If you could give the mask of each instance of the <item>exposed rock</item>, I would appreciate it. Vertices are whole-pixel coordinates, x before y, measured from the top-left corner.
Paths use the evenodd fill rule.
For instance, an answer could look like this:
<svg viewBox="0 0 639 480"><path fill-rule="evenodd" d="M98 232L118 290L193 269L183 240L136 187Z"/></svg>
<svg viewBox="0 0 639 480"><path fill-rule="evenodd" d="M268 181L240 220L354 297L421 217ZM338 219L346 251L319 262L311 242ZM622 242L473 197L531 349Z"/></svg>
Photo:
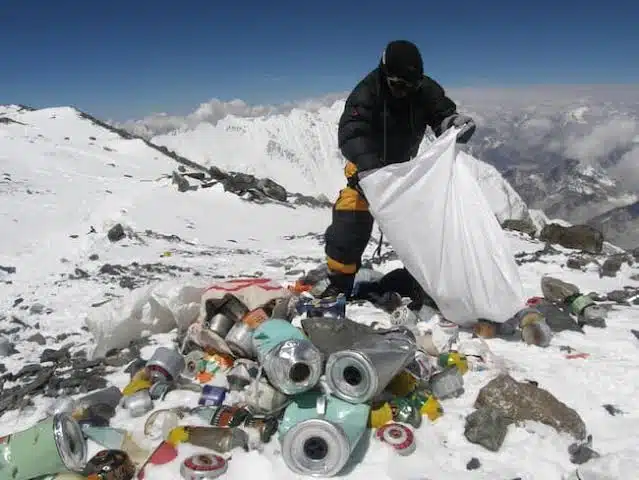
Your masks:
<svg viewBox="0 0 639 480"><path fill-rule="evenodd" d="M296 193L289 196L292 198L292 203L295 205L306 206L312 208L332 208L333 204L329 199L322 195L315 197Z"/></svg>
<svg viewBox="0 0 639 480"><path fill-rule="evenodd" d="M177 185L178 191L181 192L186 192L192 190L197 189L197 187L192 187L187 179L182 175L176 171L172 171L172 184Z"/></svg>
<svg viewBox="0 0 639 480"><path fill-rule="evenodd" d="M94 261L95 261L99 259L99 255L97 254L92 254L89 256L89 260Z"/></svg>
<svg viewBox="0 0 639 480"><path fill-rule="evenodd" d="M235 173L230 176L223 182L225 191L228 191L239 194L243 194L250 189L254 189L257 188L257 178L252 175L244 173Z"/></svg>
<svg viewBox="0 0 639 480"><path fill-rule="evenodd" d="M567 260L566 265L568 268L580 270L586 267L586 266L594 261L593 257L586 256L572 256Z"/></svg>
<svg viewBox="0 0 639 480"><path fill-rule="evenodd" d="M45 306L40 303L33 303L29 309L29 313L36 315L41 314L45 311Z"/></svg>
<svg viewBox="0 0 639 480"><path fill-rule="evenodd" d="M220 181L226 180L229 176L229 175L217 167L213 166L210 166L208 170L209 175L214 179Z"/></svg>
<svg viewBox="0 0 639 480"><path fill-rule="evenodd" d="M637 295L637 291L633 289L626 289L624 290L616 290L612 291L607 294L607 300L617 302L615 303L623 304L627 303L627 300Z"/></svg>
<svg viewBox="0 0 639 480"><path fill-rule="evenodd" d="M502 229L509 230L518 231L530 235L532 238L537 233L537 229L532 220L528 219L507 219L501 224Z"/></svg>
<svg viewBox="0 0 639 480"><path fill-rule="evenodd" d="M563 331L575 331L583 333L583 329L578 324L572 317L569 312L561 308L556 305L545 300L541 300L535 307L540 312L544 315L547 324L553 332L557 333Z"/></svg>
<svg viewBox="0 0 639 480"><path fill-rule="evenodd" d="M512 422L498 410L490 407L483 407L476 410L466 417L464 434L467 440L473 443L481 445L491 451L498 451L502 444L507 433L508 425Z"/></svg>
<svg viewBox="0 0 639 480"><path fill-rule="evenodd" d="M267 196L276 200L283 202L287 202L288 195L286 189L272 180L267 178L258 180L257 184L257 188L263 192Z"/></svg>
<svg viewBox="0 0 639 480"><path fill-rule="evenodd" d="M526 382L518 382L508 375L502 374L492 380L481 389L475 402L475 408L492 407L516 424L527 420L540 422L550 426L561 432L567 432L580 441L586 437L586 426L577 412L558 400L548 391Z"/></svg>
<svg viewBox="0 0 639 480"><path fill-rule="evenodd" d="M10 266L6 266L0 265L0 271L3 271L9 274L13 274L17 272L16 267Z"/></svg>
<svg viewBox="0 0 639 480"><path fill-rule="evenodd" d="M623 414L624 412L615 406L611 404L604 404L603 406L606 410L611 416L615 416L618 414Z"/></svg>
<svg viewBox="0 0 639 480"><path fill-rule="evenodd" d="M0 358L3 357L7 357L17 353L14 344L8 339L2 336L1 338L0 336Z"/></svg>
<svg viewBox="0 0 639 480"><path fill-rule="evenodd" d="M606 276L609 277L615 277L621 268L624 262L629 265L633 265L633 261L631 257L624 254L617 254L619 255L614 255L606 259L600 269L599 275L602 277Z"/></svg>
<svg viewBox="0 0 639 480"><path fill-rule="evenodd" d="M192 178L196 180L202 181L206 180L207 176L208 175L204 172L186 172L182 174L184 175L182 176Z"/></svg>
<svg viewBox="0 0 639 480"><path fill-rule="evenodd" d="M119 223L117 223L117 224L110 228L107 234L108 239L112 242L116 242L122 239L126 236L123 226Z"/></svg>
<svg viewBox="0 0 639 480"><path fill-rule="evenodd" d="M27 338L27 341L36 343L42 346L46 344L46 340L44 336L40 333L39 332Z"/></svg>
<svg viewBox="0 0 639 480"><path fill-rule="evenodd" d="M52 362L57 363L61 362L70 358L70 353L67 347L59 350L52 349L46 348L42 353L40 359L41 363Z"/></svg>
<svg viewBox="0 0 639 480"><path fill-rule="evenodd" d="M592 436L588 435L586 442L580 443L574 443L569 446L568 451L570 458L571 463L579 465L583 464L594 458L601 456L597 452L592 449Z"/></svg>
<svg viewBox="0 0 639 480"><path fill-rule="evenodd" d="M559 255L561 252L547 243L542 249L532 252L519 252L514 255L516 263L519 265L526 263L531 263L535 262L544 263L548 263L543 257L550 256Z"/></svg>
<svg viewBox="0 0 639 480"><path fill-rule="evenodd" d="M576 225L568 227L564 227L558 224L553 223L545 225L540 234L540 240L555 244L559 244L565 248L576 249L595 254L602 252L604 239L603 234L598 230L593 227L586 225Z"/></svg>
<svg viewBox="0 0 639 480"><path fill-rule="evenodd" d="M26 385L14 387L10 389L5 389L0 396L0 414L8 410L19 408L21 402L29 395L43 388L47 383L53 374L55 370L54 368L49 368L47 369L41 369L34 380L27 384Z"/></svg>
<svg viewBox="0 0 639 480"><path fill-rule="evenodd" d="M480 468L481 464L479 460L475 457L474 457L467 463L466 468L467 470L471 471Z"/></svg>
<svg viewBox="0 0 639 480"><path fill-rule="evenodd" d="M129 265L120 265L104 264L100 269L98 277L105 283L113 283L114 279L122 288L133 289L145 285L163 278L167 276L172 277L176 277L179 272L190 272L191 268L181 267L177 265L161 263L147 264L140 264L137 262L133 262Z"/></svg>

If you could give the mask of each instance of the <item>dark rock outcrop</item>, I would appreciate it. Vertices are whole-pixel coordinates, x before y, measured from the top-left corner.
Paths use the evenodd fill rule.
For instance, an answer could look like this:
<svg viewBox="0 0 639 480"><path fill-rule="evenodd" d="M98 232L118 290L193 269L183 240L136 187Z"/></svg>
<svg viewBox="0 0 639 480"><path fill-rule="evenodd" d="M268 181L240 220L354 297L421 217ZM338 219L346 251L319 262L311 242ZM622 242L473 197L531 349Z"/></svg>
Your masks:
<svg viewBox="0 0 639 480"><path fill-rule="evenodd" d="M545 225L540 234L540 240L553 244L558 244L565 248L581 250L589 253L598 254L602 252L604 239L603 234L598 230L593 227L586 225L576 225L568 227L564 227L558 224L552 223Z"/></svg>

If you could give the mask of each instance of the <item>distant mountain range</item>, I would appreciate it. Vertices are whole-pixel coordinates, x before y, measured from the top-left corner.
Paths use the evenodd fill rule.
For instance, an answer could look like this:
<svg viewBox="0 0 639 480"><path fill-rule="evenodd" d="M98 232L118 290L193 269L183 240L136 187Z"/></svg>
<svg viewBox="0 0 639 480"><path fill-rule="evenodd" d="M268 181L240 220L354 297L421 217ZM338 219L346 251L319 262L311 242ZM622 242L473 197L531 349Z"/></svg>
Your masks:
<svg viewBox="0 0 639 480"><path fill-rule="evenodd" d="M612 218L605 225L606 234L611 242L630 248L639 245L639 231L635 205L639 198L639 86L602 86L563 86L502 89L461 89L448 91L462 111L471 114L478 124L477 133L466 148L473 156L497 168L530 208L543 210L550 218L560 218L573 223L589 223L601 225L601 218ZM188 117L157 115L122 125L126 128L199 161L227 164L229 168L279 177L282 182L300 182L310 189L318 189L329 196L342 185L341 168L342 160L336 145L337 123L344 99L331 96L321 101L280 107L248 106L238 101L224 103L216 100L203 104Z"/></svg>

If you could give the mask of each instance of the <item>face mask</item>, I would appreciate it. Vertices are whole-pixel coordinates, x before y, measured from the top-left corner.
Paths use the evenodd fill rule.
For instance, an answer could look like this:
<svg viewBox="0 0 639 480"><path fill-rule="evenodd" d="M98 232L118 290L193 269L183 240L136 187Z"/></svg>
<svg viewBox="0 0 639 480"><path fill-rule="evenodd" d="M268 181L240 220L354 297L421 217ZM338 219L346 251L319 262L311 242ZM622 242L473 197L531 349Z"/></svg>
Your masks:
<svg viewBox="0 0 639 480"><path fill-rule="evenodd" d="M421 87L422 81L421 79L417 81L413 82L408 81L400 77L388 76L386 80L392 95L398 98L402 98L416 91Z"/></svg>

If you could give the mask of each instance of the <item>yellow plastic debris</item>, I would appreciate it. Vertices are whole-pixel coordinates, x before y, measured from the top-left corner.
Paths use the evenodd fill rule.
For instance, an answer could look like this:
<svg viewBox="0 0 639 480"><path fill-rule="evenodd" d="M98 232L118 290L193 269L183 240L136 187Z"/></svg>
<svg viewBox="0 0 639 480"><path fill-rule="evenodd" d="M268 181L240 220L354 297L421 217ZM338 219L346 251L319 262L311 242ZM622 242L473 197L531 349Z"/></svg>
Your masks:
<svg viewBox="0 0 639 480"><path fill-rule="evenodd" d="M427 416L430 421L434 421L435 420L443 415L443 409L440 403L434 395L430 395L424 404L422 405L420 410L423 415Z"/></svg>
<svg viewBox="0 0 639 480"><path fill-rule="evenodd" d="M389 403L385 402L375 409L371 409L369 417L369 428L378 428L393 420L393 412L391 407Z"/></svg>
<svg viewBox="0 0 639 480"><path fill-rule="evenodd" d="M407 372L404 371L394 377L391 381L388 386L388 390L394 395L398 397L404 397L409 395L415 389L417 384L417 380L411 375Z"/></svg>
<svg viewBox="0 0 639 480"><path fill-rule="evenodd" d="M123 390L122 392L123 396L130 396L141 390L149 389L152 385L152 383L146 370L147 369L142 369L136 373L131 380Z"/></svg>
<svg viewBox="0 0 639 480"><path fill-rule="evenodd" d="M167 438L167 442L174 446L176 446L181 443L188 442L189 438L189 435L186 429L182 426L176 427L170 431Z"/></svg>

